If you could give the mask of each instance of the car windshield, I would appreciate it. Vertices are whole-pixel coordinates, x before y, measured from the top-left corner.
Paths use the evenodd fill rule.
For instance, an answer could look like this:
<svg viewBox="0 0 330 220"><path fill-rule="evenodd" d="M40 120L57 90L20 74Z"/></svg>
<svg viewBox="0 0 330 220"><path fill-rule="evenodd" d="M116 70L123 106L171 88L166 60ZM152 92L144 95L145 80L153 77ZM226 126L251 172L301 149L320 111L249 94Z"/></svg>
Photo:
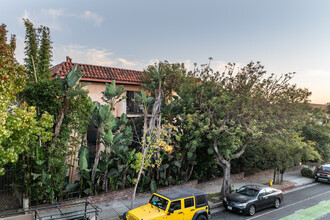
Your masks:
<svg viewBox="0 0 330 220"><path fill-rule="evenodd" d="M151 204L163 210L165 210L168 204L168 200L165 199L161 197L154 194L151 198L149 202Z"/></svg>
<svg viewBox="0 0 330 220"><path fill-rule="evenodd" d="M247 187L241 187L241 188L237 190L237 193L247 196L251 197L255 197L258 194L259 190Z"/></svg>
<svg viewBox="0 0 330 220"><path fill-rule="evenodd" d="M330 171L330 167L326 166L322 166L321 165L320 170L326 171Z"/></svg>

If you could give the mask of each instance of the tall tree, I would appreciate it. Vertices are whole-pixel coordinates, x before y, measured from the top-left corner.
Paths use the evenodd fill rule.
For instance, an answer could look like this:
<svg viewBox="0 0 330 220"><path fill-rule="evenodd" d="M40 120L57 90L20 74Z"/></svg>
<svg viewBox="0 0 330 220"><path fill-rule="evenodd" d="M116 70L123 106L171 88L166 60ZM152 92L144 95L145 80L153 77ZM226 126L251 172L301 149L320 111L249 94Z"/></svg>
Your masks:
<svg viewBox="0 0 330 220"><path fill-rule="evenodd" d="M140 160L137 160L138 162L137 168L138 174L132 195L131 204L131 208L133 208L137 188L142 174L148 161L145 160L149 159L148 154L150 155L150 148L154 147L156 151L157 158L160 158L160 148L165 145L167 145L166 140L162 140L162 123L161 112L162 100L164 100L164 88L170 88L170 86L166 79L166 67L163 63L159 63L148 67L144 74L145 76L147 75L153 79L153 81L149 83L153 85L149 85L149 89L152 88L152 93L156 96L153 98L146 96L145 92L141 91L141 96L138 94L136 102L143 106L144 123L143 130L143 136L141 141L142 153L137 155L140 155ZM170 95L173 89L169 89L170 93ZM151 110L151 116L150 113L150 108ZM171 137L170 133L168 136Z"/></svg>
<svg viewBox="0 0 330 220"><path fill-rule="evenodd" d="M172 98L176 89L181 86L182 83L186 74L186 70L183 63L170 63L167 61L163 61L165 62L160 62L154 65L150 65L143 73L141 77L142 77L142 87L150 92L151 96L156 97L156 92L158 89L160 84L162 88L164 94L162 96L163 101L167 104L168 101L172 101ZM158 67L162 70L162 74L154 74Z"/></svg>
<svg viewBox="0 0 330 220"><path fill-rule="evenodd" d="M246 148L256 139L261 137L267 130L279 129L283 129L287 126L293 126L298 120L301 115L300 106L307 101L310 94L307 90L299 89L294 85L291 85L287 82L292 78L292 74L287 74L277 79L274 74L266 78L266 72L261 64L252 62L237 71L234 64L229 64L223 73L215 72L207 65L191 73L192 84L183 88L179 93L183 105L188 109L186 114L182 116L187 119L188 124L187 128L195 130L194 135L195 141L202 141L210 143L209 153L214 154L218 164L223 168L224 174L222 186L221 195L224 196L229 193L230 180L231 160L238 158L244 153ZM196 81L193 76L200 77Z"/></svg>
<svg viewBox="0 0 330 220"><path fill-rule="evenodd" d="M299 132L291 129L285 129L277 131L270 134L264 134L262 139L257 143L262 150L262 156L265 163L270 165L274 170L274 183L282 184L283 180L283 175L286 169L297 164L302 161L304 162L311 161L316 161L321 160L320 154L316 151L314 142L308 141L304 141L302 137L299 136Z"/></svg>
<svg viewBox="0 0 330 220"><path fill-rule="evenodd" d="M32 22L27 19L23 19L25 26L26 30L25 43L25 65L28 78L34 82L45 79L49 80L51 76L51 69L52 48L51 44L52 44L50 37L50 31L48 27L44 26L40 26L39 28L35 28Z"/></svg>
<svg viewBox="0 0 330 220"><path fill-rule="evenodd" d="M88 96L88 91L82 89L84 85L79 83L83 73L75 66L72 71L69 71L64 78L58 77L51 80L51 71L50 66L52 54L52 49L50 37L50 31L48 27L42 26L36 29L29 20L24 20L26 28L26 35L25 59L26 69L30 69L29 83L25 85L20 97L30 105L36 106L36 113L38 118L41 118L44 113L48 112L54 116L55 121L52 125L54 135L51 141L46 142L40 139L29 143L29 150L15 166L20 169L22 174L16 182L25 187L25 191L27 191L30 198L36 201L48 201L52 202L61 199L67 171L67 163L70 162L71 173L73 172L74 156L77 149L86 142L85 137L90 118L92 107L92 103ZM68 160L67 156L71 149L71 159ZM34 173L31 177L31 169Z"/></svg>
<svg viewBox="0 0 330 220"><path fill-rule="evenodd" d="M24 60L28 79L31 80L35 81L37 76L36 75L36 68L38 60L38 44L39 44L38 40L37 31L32 22L29 21L29 19L23 19L25 27L26 27L25 45L25 56Z"/></svg>
<svg viewBox="0 0 330 220"><path fill-rule="evenodd" d="M25 102L20 106L15 105L14 102L16 98L16 94L22 90L25 83L26 75L24 71L24 66L18 64L14 56L15 46L15 37L11 37L11 42L7 45L6 27L3 23L0 27L0 109L0 174L3 174L4 170L3 166L9 163L14 163L18 160L19 155L28 150L28 146L29 142L38 139L38 137L45 141L51 139L51 134L45 130L50 127L52 122L52 117L47 113L41 116L40 120L37 120L35 107L28 107Z"/></svg>
<svg viewBox="0 0 330 220"><path fill-rule="evenodd" d="M151 145L154 138L152 136L154 135L155 125L156 120L160 111L161 99L161 93L158 93L155 103L153 103L154 99L150 97L147 97L145 93L143 91L141 97L138 97L137 103L138 102L143 105L144 124L143 129L143 136L141 141L142 153L141 163L139 163L137 168L138 172L138 176L137 177L132 195L131 202L131 208L133 208L137 189L143 170L144 170L146 157L149 151L150 145ZM149 126L148 123L148 114L150 109L152 109L152 114L149 120Z"/></svg>
<svg viewBox="0 0 330 220"><path fill-rule="evenodd" d="M50 79L51 75L51 64L52 52L52 48L51 44L52 44L50 37L50 32L49 28L45 26L41 26L38 30L38 32L40 40L39 39L40 45L38 51L37 67L36 70L38 74L38 77L40 80L45 79Z"/></svg>
<svg viewBox="0 0 330 220"><path fill-rule="evenodd" d="M82 67L78 68L76 64L72 70L67 73L63 79L59 77L58 76L58 80L61 82L62 88L62 93L61 97L59 97L61 101L61 105L59 109L58 110L58 116L56 120L54 134L52 141L52 145L55 146L56 144L57 139L60 133L61 127L65 116L68 112L70 107L70 103L77 97L84 94L88 93L88 91L81 89L86 85L82 84L79 84L80 80L84 73L82 72L81 71Z"/></svg>
<svg viewBox="0 0 330 220"><path fill-rule="evenodd" d="M315 148L317 151L321 156L323 161L330 161L330 123L328 122L329 118L329 114L326 110L324 111L318 108L312 110L309 118L308 121L302 129L302 133L301 135L304 139L306 142L311 141L315 143ZM328 109L330 109L329 107L330 105L328 105Z"/></svg>

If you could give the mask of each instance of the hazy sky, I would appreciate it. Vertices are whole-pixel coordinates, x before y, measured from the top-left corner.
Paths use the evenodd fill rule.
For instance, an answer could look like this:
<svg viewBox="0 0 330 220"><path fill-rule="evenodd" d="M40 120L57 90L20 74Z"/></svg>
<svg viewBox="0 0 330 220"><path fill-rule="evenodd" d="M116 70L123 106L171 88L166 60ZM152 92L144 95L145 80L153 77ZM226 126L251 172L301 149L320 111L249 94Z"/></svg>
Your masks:
<svg viewBox="0 0 330 220"><path fill-rule="evenodd" d="M259 0L111 0L46 0L0 0L0 23L5 23L10 34L17 34L17 45L16 56L19 61L23 63L25 29L21 18L28 18L36 25L44 25L50 27L54 54L53 61L54 65L64 61L66 56L70 56L74 62L85 63L141 70L159 60L167 60L171 62L184 62L189 69L195 63L202 64L208 62L208 57L213 57L213 68L221 70L227 62L235 62L242 66L251 61L260 61L269 73L281 74L291 72L297 72L292 82L303 88L308 88L313 94L311 98L313 103L323 103L330 102L330 1L326 0L311 1L303 0L279 0L275 1Z"/></svg>

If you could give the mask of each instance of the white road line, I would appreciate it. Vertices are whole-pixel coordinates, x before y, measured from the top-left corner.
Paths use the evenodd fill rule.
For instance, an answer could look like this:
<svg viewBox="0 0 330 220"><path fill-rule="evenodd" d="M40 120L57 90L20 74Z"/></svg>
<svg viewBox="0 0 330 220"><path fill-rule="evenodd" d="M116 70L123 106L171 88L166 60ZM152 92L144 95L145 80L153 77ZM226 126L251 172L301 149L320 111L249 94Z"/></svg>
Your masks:
<svg viewBox="0 0 330 220"><path fill-rule="evenodd" d="M293 203L289 205L281 207L277 209L263 214L247 219L248 220L250 220L258 218L269 214L283 209L290 207L295 205L306 201L311 199L316 198L323 195L328 194L330 194L330 191L328 191L323 193L322 193L318 195L313 196L309 198L305 199L295 203Z"/></svg>
<svg viewBox="0 0 330 220"><path fill-rule="evenodd" d="M305 209L301 209L296 211L295 212L295 213L299 212Z"/></svg>

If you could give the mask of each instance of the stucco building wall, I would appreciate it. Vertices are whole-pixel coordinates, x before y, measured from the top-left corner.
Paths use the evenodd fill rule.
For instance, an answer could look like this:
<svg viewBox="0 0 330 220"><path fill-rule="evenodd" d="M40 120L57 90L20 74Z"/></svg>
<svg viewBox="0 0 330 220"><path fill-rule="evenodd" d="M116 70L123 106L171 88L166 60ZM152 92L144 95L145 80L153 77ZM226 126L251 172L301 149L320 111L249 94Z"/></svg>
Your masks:
<svg viewBox="0 0 330 220"><path fill-rule="evenodd" d="M102 92L104 92L106 87L106 84L101 82L93 82L88 85L83 88L89 91L89 96L91 97L92 101L97 101L101 104L105 104L103 100L102 101L102 96L103 96ZM116 104L115 106L115 110L114 114L116 117L120 117L122 113L126 113L126 100L122 100L122 101ZM116 84L117 87L121 85L125 87L123 88L127 91L141 91L142 89L143 88L139 85L132 85L120 84ZM129 113L128 117L134 117L137 115L130 115ZM122 95L126 96L126 92Z"/></svg>

